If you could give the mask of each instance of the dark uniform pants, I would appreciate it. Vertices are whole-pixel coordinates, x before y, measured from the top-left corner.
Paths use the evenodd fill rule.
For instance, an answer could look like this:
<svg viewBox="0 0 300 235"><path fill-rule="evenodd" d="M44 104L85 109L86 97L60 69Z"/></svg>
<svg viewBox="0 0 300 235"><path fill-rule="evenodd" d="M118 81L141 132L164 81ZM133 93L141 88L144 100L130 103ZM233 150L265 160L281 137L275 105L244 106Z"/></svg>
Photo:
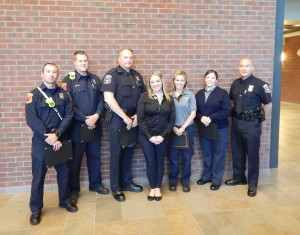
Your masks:
<svg viewBox="0 0 300 235"><path fill-rule="evenodd" d="M191 171L191 160L194 154L194 124L190 124L185 130L188 134L189 142L189 149L179 149L171 147L169 147L168 152L168 153L170 164L169 184L177 184L178 179L179 167L179 153L182 152L182 156L181 160L182 164L182 169L181 178L180 180L182 184L188 184L190 183Z"/></svg>
<svg viewBox="0 0 300 235"><path fill-rule="evenodd" d="M89 189L95 189L100 186L101 182L101 140L97 140L85 143L80 143L80 137L81 123L77 123L73 122L72 128L72 132L71 136L73 145L72 144L73 152L73 159L70 163L70 188L71 194L78 195L80 191L80 172L82 160L84 153L86 153L87 168L88 172L89 180Z"/></svg>
<svg viewBox="0 0 300 235"><path fill-rule="evenodd" d="M120 144L119 137L119 129L126 124L119 118L114 115L111 122L108 126L110 150L110 185L112 192L114 192L121 189L122 185L124 188L132 183L132 174L131 170L132 164L132 159L134 150L134 146L122 149Z"/></svg>
<svg viewBox="0 0 300 235"><path fill-rule="evenodd" d="M247 121L238 119L233 116L232 123L231 141L232 147L233 169L233 179L239 181L246 181L245 170L246 172L246 160L248 156L248 186L257 186L258 182L259 172L259 160L260 138L262 130L261 123L256 119L253 121Z"/></svg>
<svg viewBox="0 0 300 235"><path fill-rule="evenodd" d="M212 140L207 138L199 137L202 154L203 160L203 166L204 164L203 171L201 177L204 181L209 181L211 180L213 184L219 185L222 183L222 179L225 171L225 160L228 142L228 128L218 129L218 140Z"/></svg>
<svg viewBox="0 0 300 235"><path fill-rule="evenodd" d="M41 212L43 205L44 182L45 176L47 172L47 168L45 162L45 144L32 144L32 182L31 189L30 206L31 212ZM69 197L69 190L68 179L69 175L67 163L63 163L54 167L57 173L57 179L59 198L59 204L64 204L68 203Z"/></svg>

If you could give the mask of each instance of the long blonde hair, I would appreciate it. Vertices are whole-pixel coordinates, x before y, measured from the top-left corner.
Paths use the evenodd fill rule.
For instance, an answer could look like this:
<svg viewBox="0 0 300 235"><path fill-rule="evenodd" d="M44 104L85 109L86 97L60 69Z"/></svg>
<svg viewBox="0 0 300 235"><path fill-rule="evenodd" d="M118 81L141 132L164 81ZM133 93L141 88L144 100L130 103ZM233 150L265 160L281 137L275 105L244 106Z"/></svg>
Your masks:
<svg viewBox="0 0 300 235"><path fill-rule="evenodd" d="M153 96L153 91L152 91L150 83L150 79L152 76L156 76L160 78L162 82L162 90L164 95L169 102L171 99L169 95L169 94L166 93L164 89L164 82L162 77L163 77L162 73L159 71L153 71L150 75L148 81L148 87L147 89L148 93L148 97L152 99L153 99L152 94Z"/></svg>

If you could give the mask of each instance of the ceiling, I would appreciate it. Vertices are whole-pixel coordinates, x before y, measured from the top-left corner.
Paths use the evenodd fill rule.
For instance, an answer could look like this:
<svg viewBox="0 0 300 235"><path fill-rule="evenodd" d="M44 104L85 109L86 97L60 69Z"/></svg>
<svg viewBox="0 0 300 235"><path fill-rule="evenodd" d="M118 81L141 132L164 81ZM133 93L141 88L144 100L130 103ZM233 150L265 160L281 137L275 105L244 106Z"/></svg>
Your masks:
<svg viewBox="0 0 300 235"><path fill-rule="evenodd" d="M300 35L300 1L298 0L286 0L285 2L284 21L284 37L289 37L296 36Z"/></svg>
<svg viewBox="0 0 300 235"><path fill-rule="evenodd" d="M300 21L284 20L284 36L287 37L295 36L300 35Z"/></svg>

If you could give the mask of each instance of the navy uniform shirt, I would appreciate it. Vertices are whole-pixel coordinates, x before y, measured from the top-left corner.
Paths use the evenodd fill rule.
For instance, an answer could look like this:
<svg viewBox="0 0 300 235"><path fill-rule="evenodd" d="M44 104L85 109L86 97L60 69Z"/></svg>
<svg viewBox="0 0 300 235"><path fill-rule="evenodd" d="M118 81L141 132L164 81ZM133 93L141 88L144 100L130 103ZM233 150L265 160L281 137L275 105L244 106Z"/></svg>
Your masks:
<svg viewBox="0 0 300 235"><path fill-rule="evenodd" d="M268 84L262 80L252 75L244 80L240 78L234 81L231 86L230 93L230 98L233 102L234 106L233 105L233 110L239 114L248 110L252 110L256 111L257 107L261 107L261 104L267 104L272 102L271 94L270 89Z"/></svg>
<svg viewBox="0 0 300 235"><path fill-rule="evenodd" d="M148 92L141 95L138 103L137 112L139 131L145 135L149 140L153 136L161 135L164 138L170 134L175 124L176 116L175 106L172 96L170 102L164 97L160 105L158 99L150 98L148 96Z"/></svg>
<svg viewBox="0 0 300 235"><path fill-rule="evenodd" d="M70 95L73 102L74 114L74 119L81 122L85 122L87 116L94 115L96 112L100 117L104 110L104 102L103 95L100 91L101 87L101 80L95 75L88 72L86 76L83 76L75 70L75 79L72 79L70 75L66 76L60 86L65 89Z"/></svg>
<svg viewBox="0 0 300 235"><path fill-rule="evenodd" d="M204 89L201 90L196 93L197 112L197 116L200 121L203 116L206 116L210 118L213 123L217 123L218 127L218 129L220 129L228 127L228 119L230 115L231 111L231 108L230 99L227 91L217 86L215 88L208 97L206 101L205 100L205 93L208 92Z"/></svg>
<svg viewBox="0 0 300 235"><path fill-rule="evenodd" d="M132 69L128 72L120 66L112 69L107 72L103 79L102 84L101 91L105 92L107 91L113 93L115 98L119 105L123 110L126 109L130 115L134 115L136 112L137 105L140 95L146 91L144 83L141 75L136 71Z"/></svg>
<svg viewBox="0 0 300 235"><path fill-rule="evenodd" d="M55 107L58 111L63 120L61 120L55 110L48 105L45 101L46 99L40 91L36 88L27 94L25 110L26 117L26 121L28 125L32 130L34 132L33 137L33 143L37 142L41 143L45 143L45 139L48 138L43 134L52 132L57 131L61 134L63 134L71 124L73 116L72 104L68 94L63 89L56 85L54 89L48 89L43 83L40 87L45 94L50 98L51 96L55 103Z"/></svg>

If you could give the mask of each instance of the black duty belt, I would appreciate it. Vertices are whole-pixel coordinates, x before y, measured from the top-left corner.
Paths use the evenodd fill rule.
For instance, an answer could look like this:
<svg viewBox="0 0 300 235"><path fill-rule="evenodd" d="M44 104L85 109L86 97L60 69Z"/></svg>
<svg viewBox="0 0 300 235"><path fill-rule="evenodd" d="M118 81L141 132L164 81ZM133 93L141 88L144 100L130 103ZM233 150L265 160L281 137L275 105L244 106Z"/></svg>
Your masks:
<svg viewBox="0 0 300 235"><path fill-rule="evenodd" d="M232 112L232 116L238 119L248 121L253 121L257 119L261 122L265 120L265 115L264 110L260 107L256 108L258 109L252 110L248 110L243 112L239 114L237 112L233 111Z"/></svg>

